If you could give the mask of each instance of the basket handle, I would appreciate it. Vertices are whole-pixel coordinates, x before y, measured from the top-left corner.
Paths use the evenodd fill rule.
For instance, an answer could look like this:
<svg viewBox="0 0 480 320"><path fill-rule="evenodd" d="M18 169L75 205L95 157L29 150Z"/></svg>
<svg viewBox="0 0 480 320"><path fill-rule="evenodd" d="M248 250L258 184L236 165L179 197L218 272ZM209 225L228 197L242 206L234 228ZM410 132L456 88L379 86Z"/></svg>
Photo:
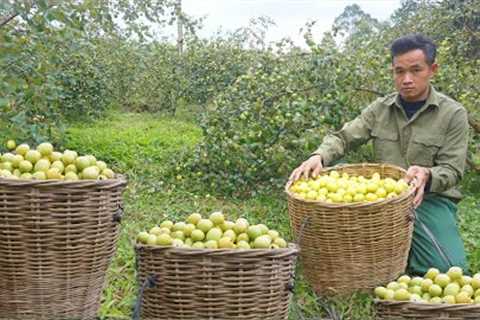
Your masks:
<svg viewBox="0 0 480 320"><path fill-rule="evenodd" d="M113 222L118 223L120 223L123 217L124 213L124 209L122 204L119 204L118 207L117 211L115 213L112 217Z"/></svg>
<svg viewBox="0 0 480 320"><path fill-rule="evenodd" d="M139 292L137 300L134 307L132 318L132 320L140 320L141 306L145 289L149 288L154 288L157 284L157 279L155 275L151 274L145 279L145 280L139 290Z"/></svg>

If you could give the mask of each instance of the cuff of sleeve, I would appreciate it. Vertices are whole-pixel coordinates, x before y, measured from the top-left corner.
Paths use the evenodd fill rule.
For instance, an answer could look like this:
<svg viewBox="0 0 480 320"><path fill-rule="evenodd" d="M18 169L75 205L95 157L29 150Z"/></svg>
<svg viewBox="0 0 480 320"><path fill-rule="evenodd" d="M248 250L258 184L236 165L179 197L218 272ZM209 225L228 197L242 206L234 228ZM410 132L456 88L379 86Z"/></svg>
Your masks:
<svg viewBox="0 0 480 320"><path fill-rule="evenodd" d="M329 153L321 147L314 152L309 156L318 155L320 155L322 159L322 163L324 167L328 166L331 163L332 159L329 155Z"/></svg>
<svg viewBox="0 0 480 320"><path fill-rule="evenodd" d="M432 175L431 172L428 180L425 186L424 191L425 193L429 193L431 188L432 180Z"/></svg>
<svg viewBox="0 0 480 320"><path fill-rule="evenodd" d="M438 171L437 172L438 168L434 167L433 166L430 170L431 175L429 181L428 192L436 192L436 193L445 191L442 185L442 180Z"/></svg>

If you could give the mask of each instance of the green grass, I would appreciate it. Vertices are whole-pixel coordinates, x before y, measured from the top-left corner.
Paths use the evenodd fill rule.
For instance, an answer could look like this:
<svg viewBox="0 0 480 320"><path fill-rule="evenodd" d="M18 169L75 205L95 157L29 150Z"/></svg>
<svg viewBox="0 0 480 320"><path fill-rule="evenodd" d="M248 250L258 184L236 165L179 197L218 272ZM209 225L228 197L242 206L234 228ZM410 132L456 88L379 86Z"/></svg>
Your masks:
<svg viewBox="0 0 480 320"><path fill-rule="evenodd" d="M281 191L262 193L246 200L209 194L208 187L199 186L198 182L172 178L182 174L175 164L180 154L188 154L194 152L195 145L201 141L201 131L193 122L193 117L187 112L181 112L176 118L130 113L111 115L100 121L88 124L78 124L68 130L65 147L74 149L82 153L90 153L107 162L117 170L123 172L128 176L129 184L125 194L125 212L117 251L107 276L108 285L105 289L101 309L101 316L123 319L130 318L137 291L134 266L133 240L138 232L148 228L166 218L173 219L182 219L192 212L208 213L220 209L232 219L241 215L254 222L263 222L285 234L287 238L291 238L285 197ZM480 224L479 193L478 188L468 187L467 197L459 206L459 220L473 270L480 270ZM373 319L372 300L368 294L355 294L351 296L328 299L328 304L333 305L337 311L344 314L344 319L361 320ZM295 307L291 313L291 319L300 319L296 312L301 312L305 319L318 319L325 314L302 276L299 266L295 290ZM469 186L475 177L469 176L464 183Z"/></svg>

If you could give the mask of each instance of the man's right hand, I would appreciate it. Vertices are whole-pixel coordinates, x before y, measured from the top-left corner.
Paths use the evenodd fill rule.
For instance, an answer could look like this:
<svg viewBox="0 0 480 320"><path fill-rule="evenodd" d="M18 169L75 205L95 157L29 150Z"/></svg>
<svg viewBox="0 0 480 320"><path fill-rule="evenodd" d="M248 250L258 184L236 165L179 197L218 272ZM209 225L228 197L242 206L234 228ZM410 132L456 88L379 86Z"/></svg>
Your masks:
<svg viewBox="0 0 480 320"><path fill-rule="evenodd" d="M313 155L294 170L290 176L289 181L295 181L299 179L302 175L307 179L308 179L310 175L314 177L318 175L320 171L323 167L322 161L322 157L319 155Z"/></svg>

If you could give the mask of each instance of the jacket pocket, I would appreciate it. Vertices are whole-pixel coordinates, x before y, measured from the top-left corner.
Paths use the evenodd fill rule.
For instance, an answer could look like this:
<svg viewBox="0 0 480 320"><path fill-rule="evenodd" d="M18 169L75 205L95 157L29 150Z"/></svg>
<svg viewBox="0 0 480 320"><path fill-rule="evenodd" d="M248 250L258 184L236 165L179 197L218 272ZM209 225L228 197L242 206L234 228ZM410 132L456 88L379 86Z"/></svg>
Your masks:
<svg viewBox="0 0 480 320"><path fill-rule="evenodd" d="M422 135L420 136L414 136L411 140L410 146L408 152L408 160L410 165L416 165L428 167L433 167L435 164L435 159L442 144L442 137L438 136L428 135L430 136Z"/></svg>
<svg viewBox="0 0 480 320"><path fill-rule="evenodd" d="M399 135L397 131L391 131L384 128L374 128L372 131L373 144L375 153L375 157L377 161L384 162L395 163L396 157L398 157L400 148Z"/></svg>

